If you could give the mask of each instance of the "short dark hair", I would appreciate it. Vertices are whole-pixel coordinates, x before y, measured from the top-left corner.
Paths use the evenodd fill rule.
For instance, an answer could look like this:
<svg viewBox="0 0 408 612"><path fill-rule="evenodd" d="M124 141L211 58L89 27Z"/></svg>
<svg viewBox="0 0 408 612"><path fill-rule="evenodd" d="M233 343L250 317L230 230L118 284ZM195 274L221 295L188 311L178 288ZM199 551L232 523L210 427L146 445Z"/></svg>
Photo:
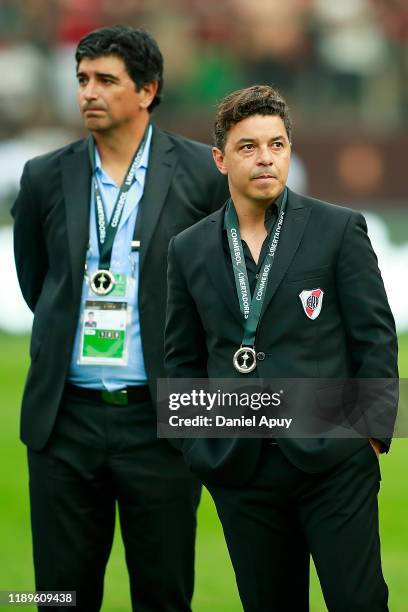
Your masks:
<svg viewBox="0 0 408 612"><path fill-rule="evenodd" d="M216 147L223 151L224 149L228 132L232 126L249 117L256 114L265 115L272 115L281 117L284 124L290 141L292 136L292 122L290 117L288 105L278 91L268 85L256 85L232 92L223 98L218 107L214 127L214 142Z"/></svg>
<svg viewBox="0 0 408 612"><path fill-rule="evenodd" d="M161 103L161 94L163 83L163 58L157 43L151 35L142 28L134 28L122 25L100 28L85 35L78 43L75 54L77 69L82 59L95 59L103 56L114 55L122 59L129 75L134 82L138 91L145 84L154 80L158 81L158 89L155 97L148 108L150 112Z"/></svg>

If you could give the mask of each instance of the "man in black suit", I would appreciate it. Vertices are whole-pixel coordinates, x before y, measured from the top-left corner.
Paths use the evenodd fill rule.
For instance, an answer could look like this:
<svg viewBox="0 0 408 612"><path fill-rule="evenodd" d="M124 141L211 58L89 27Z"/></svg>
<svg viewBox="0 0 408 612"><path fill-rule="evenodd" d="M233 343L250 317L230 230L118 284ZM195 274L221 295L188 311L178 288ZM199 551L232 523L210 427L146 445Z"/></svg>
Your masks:
<svg viewBox="0 0 408 612"><path fill-rule="evenodd" d="M89 612L101 609L104 572L111 548L117 503L130 580L132 606L141 612L189 611L193 587L196 513L201 485L186 468L181 456L166 442L157 439L155 410L156 378L164 375L163 350L166 291L167 243L172 236L220 207L228 195L227 183L214 166L209 147L160 130L151 123L150 115L161 99L163 58L156 43L146 31L120 26L93 31L80 41L76 51L79 106L90 137L28 162L22 176L20 193L14 205L16 266L24 298L35 315L30 350L31 362L22 405L21 435L28 448L33 545L37 590L77 590L77 608ZM90 330L86 322L91 311L97 324Z"/></svg>
<svg viewBox="0 0 408 612"><path fill-rule="evenodd" d="M224 208L175 237L169 246L168 305L165 342L167 375L174 378L240 378L253 382L260 379L325 379L316 392L318 403L341 415L342 407L341 380L390 379L391 384L397 377L397 346L394 322L362 214L294 193L286 187L291 149L291 122L286 102L270 86L255 86L229 94L220 104L215 123L214 160L220 172L228 177L231 199ZM219 439L187 438L181 444L187 465L207 484L217 507L236 574L240 595L246 611L307 612L308 606L309 557L312 553L329 612L387 611L387 588L382 575L378 531L377 496L380 478L378 454L389 449L390 439L317 437L298 437L280 437L275 440L236 438ZM395 396L392 392L370 404L369 413L394 420ZM312 403L303 405L304 415L312 414Z"/></svg>

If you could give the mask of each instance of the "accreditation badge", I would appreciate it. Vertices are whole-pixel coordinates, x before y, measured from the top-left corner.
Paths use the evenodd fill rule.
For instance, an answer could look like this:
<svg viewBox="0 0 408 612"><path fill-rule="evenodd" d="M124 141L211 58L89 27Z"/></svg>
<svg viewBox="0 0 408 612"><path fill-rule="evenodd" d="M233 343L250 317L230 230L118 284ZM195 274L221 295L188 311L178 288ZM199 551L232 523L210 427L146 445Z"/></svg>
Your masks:
<svg viewBox="0 0 408 612"><path fill-rule="evenodd" d="M102 300L87 300L83 311L80 350L78 364L87 365L100 365L123 366L128 365L129 345L129 329L131 318L131 309L126 301L111 301L100 299Z"/></svg>

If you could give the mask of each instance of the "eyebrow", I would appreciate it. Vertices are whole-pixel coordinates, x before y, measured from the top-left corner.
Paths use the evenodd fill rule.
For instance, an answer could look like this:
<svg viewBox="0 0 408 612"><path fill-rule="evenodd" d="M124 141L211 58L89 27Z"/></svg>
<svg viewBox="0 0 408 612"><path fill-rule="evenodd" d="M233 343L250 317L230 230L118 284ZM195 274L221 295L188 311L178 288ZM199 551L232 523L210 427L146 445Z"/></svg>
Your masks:
<svg viewBox="0 0 408 612"><path fill-rule="evenodd" d="M95 72L95 75L99 78L107 78L111 79L116 82L120 81L119 77L111 73ZM76 73L77 78L89 75L85 72L81 71Z"/></svg>
<svg viewBox="0 0 408 612"><path fill-rule="evenodd" d="M241 144L251 142L249 143L255 142L258 140L255 138L247 137L243 137L238 140L236 144ZM275 142L281 140L287 140L287 138L283 135L279 135L270 139L270 141Z"/></svg>

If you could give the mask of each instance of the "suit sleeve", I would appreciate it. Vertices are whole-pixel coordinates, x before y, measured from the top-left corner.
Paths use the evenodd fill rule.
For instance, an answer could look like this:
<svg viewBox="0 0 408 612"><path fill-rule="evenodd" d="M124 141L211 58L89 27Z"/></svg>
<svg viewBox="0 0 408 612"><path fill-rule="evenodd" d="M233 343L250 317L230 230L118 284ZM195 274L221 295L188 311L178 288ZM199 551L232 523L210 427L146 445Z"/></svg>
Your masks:
<svg viewBox="0 0 408 612"><path fill-rule="evenodd" d="M375 431L391 431L395 421L398 399L398 355L397 338L394 321L390 308L376 257L367 234L367 227L364 217L358 213L352 213L345 230L337 264L337 290L353 362L354 375L363 391L360 395L362 399L362 411L368 416L370 431L383 443L383 450L388 450L390 443L388 436L375 435Z"/></svg>
<svg viewBox="0 0 408 612"><path fill-rule="evenodd" d="M48 266L48 260L41 219L39 203L34 194L29 175L29 162L25 166L22 175L19 194L10 212L14 218L14 250L17 275L23 296L30 309L34 311L41 292Z"/></svg>
<svg viewBox="0 0 408 612"><path fill-rule="evenodd" d="M190 293L177 258L176 249L176 237L173 237L169 245L167 282L168 286L167 309L165 336L165 364L168 376L172 378L207 378L207 353L205 335L203 327L193 299Z"/></svg>

